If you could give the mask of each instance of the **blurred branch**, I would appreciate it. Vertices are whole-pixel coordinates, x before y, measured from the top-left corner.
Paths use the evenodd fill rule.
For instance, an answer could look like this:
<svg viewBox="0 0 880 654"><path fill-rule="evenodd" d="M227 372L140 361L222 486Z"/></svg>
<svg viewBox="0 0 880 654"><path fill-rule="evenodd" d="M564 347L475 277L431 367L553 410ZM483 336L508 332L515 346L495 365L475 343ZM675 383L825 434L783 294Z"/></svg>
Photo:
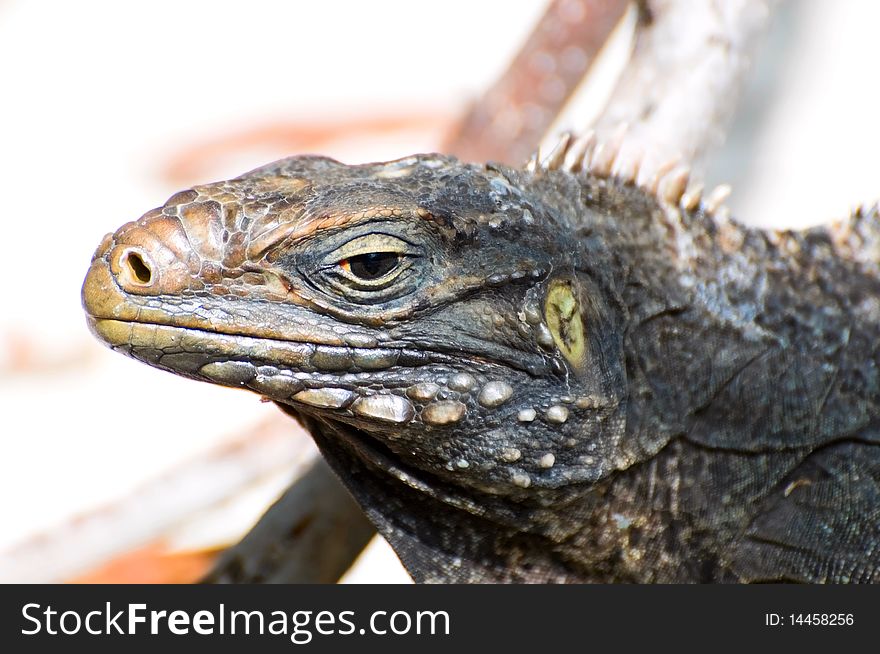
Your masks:
<svg viewBox="0 0 880 654"><path fill-rule="evenodd" d="M374 527L323 459L318 459L303 477L298 479L269 509L242 541L225 552L204 581L208 583L334 583L342 576L375 533Z"/></svg>
<svg viewBox="0 0 880 654"><path fill-rule="evenodd" d="M352 118L294 121L263 125L227 133L219 137L207 139L179 150L163 168L162 174L166 181L174 187L191 185L197 181L206 181L214 177L218 168L218 161L237 156L244 152L254 151L277 157L286 156L293 152L327 154L335 143L352 141L365 138L385 138L412 131L420 132L432 130L449 122L451 117L438 113L410 113L406 115L363 116Z"/></svg>
<svg viewBox="0 0 880 654"><path fill-rule="evenodd" d="M441 149L468 161L494 160L520 166L537 147L545 133L587 73L629 4L626 0L553 0L507 70L470 109L450 134Z"/></svg>
<svg viewBox="0 0 880 654"><path fill-rule="evenodd" d="M98 348L94 344L83 339L74 343L65 342L61 344L55 343L46 338L42 338L21 328L0 331L0 379L25 374L34 375L56 374L83 369L95 360L94 355Z"/></svg>
<svg viewBox="0 0 880 654"><path fill-rule="evenodd" d="M178 551L164 539L160 539L111 559L83 574L67 579L68 583L83 584L169 584L190 583L204 575L206 570L210 569L218 554L217 549L200 549L192 551Z"/></svg>

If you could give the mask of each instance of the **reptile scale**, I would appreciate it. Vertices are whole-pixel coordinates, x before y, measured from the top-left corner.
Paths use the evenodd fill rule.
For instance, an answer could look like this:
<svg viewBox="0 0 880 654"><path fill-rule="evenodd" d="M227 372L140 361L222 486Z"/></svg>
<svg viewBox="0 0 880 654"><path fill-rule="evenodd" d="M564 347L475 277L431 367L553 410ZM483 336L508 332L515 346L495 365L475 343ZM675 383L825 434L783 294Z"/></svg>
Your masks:
<svg viewBox="0 0 880 654"><path fill-rule="evenodd" d="M880 220L876 206L833 225L796 232L750 229L727 217L717 193L704 196L679 167L639 185L636 171L614 175L614 148L589 138L564 138L550 155L521 169L464 163L435 153L352 167L323 157L291 157L233 179L186 190L102 240L82 289L90 328L100 340L123 354L186 377L251 390L275 402L307 427L330 464L418 582L880 582L880 381L877 350L880 327Z"/></svg>

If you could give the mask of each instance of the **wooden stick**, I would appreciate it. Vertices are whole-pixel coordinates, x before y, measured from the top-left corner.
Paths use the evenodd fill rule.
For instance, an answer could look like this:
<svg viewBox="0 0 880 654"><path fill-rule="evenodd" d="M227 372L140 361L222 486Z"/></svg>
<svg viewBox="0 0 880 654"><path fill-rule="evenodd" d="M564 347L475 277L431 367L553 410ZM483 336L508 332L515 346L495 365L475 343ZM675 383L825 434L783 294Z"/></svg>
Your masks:
<svg viewBox="0 0 880 654"><path fill-rule="evenodd" d="M761 37L766 30L775 0L726 0L720 3L701 0L643 0L640 4L640 21L633 54L595 128L598 142L619 141L615 165L624 170L639 169L639 181L651 180L662 167L679 160L698 173L705 165L707 155L723 141Z"/></svg>
<svg viewBox="0 0 880 654"><path fill-rule="evenodd" d="M269 509L243 540L222 554L215 567L203 580L207 583L334 583L342 576L375 533L374 527L323 459L318 459L309 470L290 487Z"/></svg>

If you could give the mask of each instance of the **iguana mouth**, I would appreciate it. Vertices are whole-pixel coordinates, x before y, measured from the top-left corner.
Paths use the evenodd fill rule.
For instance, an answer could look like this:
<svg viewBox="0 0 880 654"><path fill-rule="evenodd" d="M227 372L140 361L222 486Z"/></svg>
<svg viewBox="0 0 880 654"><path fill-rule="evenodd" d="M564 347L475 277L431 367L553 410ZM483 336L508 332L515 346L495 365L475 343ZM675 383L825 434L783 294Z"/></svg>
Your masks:
<svg viewBox="0 0 880 654"><path fill-rule="evenodd" d="M390 383L391 377L385 372L394 369L402 384L415 383L419 368L430 367L434 375L445 370L451 372L461 367L461 361L444 354L402 347L352 347L260 337L245 333L150 322L118 320L88 316L88 324L94 334L112 348L156 366L200 379L231 386L246 386L275 398L271 390L281 390L281 377L289 378L288 389L302 390L310 384L343 383L354 386L363 384L375 374L382 376L383 383ZM275 377L274 383L259 389L259 377Z"/></svg>
<svg viewBox="0 0 880 654"><path fill-rule="evenodd" d="M274 401L339 420L378 424L391 428L418 420L437 427L456 424L465 418L473 393L489 381L481 372L461 373L461 361L442 354L399 348L352 348L261 338L246 335L162 324L97 318L90 316L87 321L95 335L114 349L156 367L198 380L254 391ZM440 387L439 380L445 380L448 388Z"/></svg>
<svg viewBox="0 0 880 654"><path fill-rule="evenodd" d="M399 346L389 347L358 347L307 341L268 338L238 331L174 325L164 323L110 319L90 316L87 322L95 335L114 349L123 350L129 353L156 350L157 356L154 363L160 364L163 356L175 361L181 355L191 355L194 361L201 356L200 367L211 363L245 359L291 371L306 373L367 373L395 368L415 368L431 364L452 365L461 361L444 354Z"/></svg>

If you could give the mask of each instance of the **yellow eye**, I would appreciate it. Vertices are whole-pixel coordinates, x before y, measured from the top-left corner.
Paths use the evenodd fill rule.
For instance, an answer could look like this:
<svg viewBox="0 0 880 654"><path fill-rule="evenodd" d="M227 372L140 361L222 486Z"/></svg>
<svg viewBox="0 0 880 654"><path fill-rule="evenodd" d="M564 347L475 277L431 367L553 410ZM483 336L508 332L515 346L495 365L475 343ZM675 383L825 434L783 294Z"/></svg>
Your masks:
<svg viewBox="0 0 880 654"><path fill-rule="evenodd" d="M395 252L369 252L341 260L338 264L342 269L356 278L365 281L375 281L390 273L401 264L402 255Z"/></svg>

